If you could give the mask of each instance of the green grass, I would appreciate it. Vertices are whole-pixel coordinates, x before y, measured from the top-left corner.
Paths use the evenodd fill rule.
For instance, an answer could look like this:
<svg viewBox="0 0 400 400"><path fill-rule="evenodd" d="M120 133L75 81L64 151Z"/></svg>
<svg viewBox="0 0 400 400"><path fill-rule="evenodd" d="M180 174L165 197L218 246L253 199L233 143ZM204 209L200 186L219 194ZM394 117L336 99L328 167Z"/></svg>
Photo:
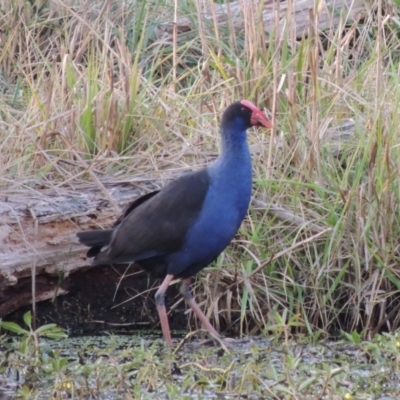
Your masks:
<svg viewBox="0 0 400 400"><path fill-rule="evenodd" d="M322 398L343 399L369 399L373 396L378 397L397 398L399 394L398 381L399 343L397 335L388 334L376 335L371 341L364 341L359 333L343 334L344 340L326 341L311 346L307 338L281 341L280 335L285 333L285 323L275 325L275 339L269 342L259 338L236 346L232 354L224 353L219 347L188 343L181 349L173 353L165 347L162 340L144 336L75 337L52 342L44 337L62 337L50 326L23 332L16 324L12 327L4 323L3 327L23 335L22 339L0 336L0 374L2 378L1 395L11 398L29 399L34 398L75 398L104 397L114 399L155 399L227 398L308 399Z"/></svg>
<svg viewBox="0 0 400 400"><path fill-rule="evenodd" d="M0 22L2 29L0 116L0 187L26 187L42 182L52 185L69 186L75 181L138 175L158 177L167 170L173 175L210 163L218 150L218 118L225 107L237 98L247 98L273 114L275 129L270 136L263 130L250 132L249 141L253 150L254 172L254 197L265 205L252 207L236 241L216 263L199 275L195 292L218 327L224 320L241 334L275 332L280 324L290 326L284 333L335 334L341 330L362 332L367 336L383 330L398 329L400 279L399 274L400 171L399 106L399 33L398 14L384 21L376 13L338 29L326 30L316 37L294 38L291 20L281 35L274 31L265 34L256 18L249 20L247 30L234 32L232 19L225 26L199 20L197 7L189 3L177 13L189 15L193 30L186 34L156 36L154 28L174 19L174 6L160 0L79 4L43 1L41 8L28 2L1 1ZM284 221L270 210L272 204L277 204L297 217L295 221ZM355 128L347 139L336 129L351 118Z"/></svg>

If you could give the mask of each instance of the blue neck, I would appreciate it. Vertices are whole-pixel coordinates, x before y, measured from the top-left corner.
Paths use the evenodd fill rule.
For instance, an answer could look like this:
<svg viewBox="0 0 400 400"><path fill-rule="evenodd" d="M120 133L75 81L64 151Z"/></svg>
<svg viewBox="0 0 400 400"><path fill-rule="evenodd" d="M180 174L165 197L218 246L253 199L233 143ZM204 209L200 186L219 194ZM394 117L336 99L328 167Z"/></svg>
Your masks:
<svg viewBox="0 0 400 400"><path fill-rule="evenodd" d="M223 129L221 133L222 139L222 148L219 156L208 168L210 174L215 181L214 183L219 186L221 191L227 190L226 195L238 195L247 206L250 199L252 180L252 171L251 158L246 136L246 132L245 127L238 129L238 127L229 127Z"/></svg>
<svg viewBox="0 0 400 400"><path fill-rule="evenodd" d="M222 130L221 135L222 139L221 148L221 152L216 162L223 164L227 168L238 171L239 170L248 170L249 165L251 168L251 158L245 129L239 129L236 127L232 128L226 128ZM226 173L230 173L227 170Z"/></svg>
<svg viewBox="0 0 400 400"><path fill-rule="evenodd" d="M228 156L234 156L243 155L243 150L248 152L248 148L246 132L247 131L243 130L225 128L222 130L221 135L222 140L221 143L222 148L221 151L221 156L225 157Z"/></svg>

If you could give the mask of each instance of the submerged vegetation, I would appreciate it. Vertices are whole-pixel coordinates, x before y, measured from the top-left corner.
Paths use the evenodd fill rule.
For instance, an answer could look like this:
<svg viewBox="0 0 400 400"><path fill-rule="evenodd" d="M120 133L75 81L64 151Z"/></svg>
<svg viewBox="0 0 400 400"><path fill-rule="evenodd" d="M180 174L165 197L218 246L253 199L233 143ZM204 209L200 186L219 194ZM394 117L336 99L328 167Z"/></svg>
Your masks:
<svg viewBox="0 0 400 400"><path fill-rule="evenodd" d="M194 291L216 326L234 326L240 334L272 334L290 344L291 334L300 333L316 339L342 331L354 333L361 342L379 332L396 331L400 320L400 175L400 81L400 20L397 8L385 1L377 1L358 21L348 21L343 10L340 23L314 37L306 34L297 39L293 33L293 22L289 17L283 29L264 33L259 17L246 21L246 29L234 30L236 16L228 16L227 24L204 23L194 1L179 5L178 14L189 16L191 31L177 33L161 24L174 19L174 4L168 0L71 2L47 1L36 2L1 0L0 5L1 46L0 59L0 185L3 190L18 190L35 187L72 187L76 181L106 177L119 180L136 175L167 178L211 161L217 152L217 118L228 103L243 97L272 112L276 128L268 138L262 130L248 134L253 154L255 200L234 244L210 267L197 277ZM199 360L186 360L194 378L179 387L217 385L246 394L256 382L249 374L254 365L261 368L264 349L251 348L238 376L233 378L228 355L220 372L198 366L210 357L205 349ZM144 386L151 390L163 374L170 376L174 363L154 344L148 353L157 367L152 370L154 382L133 365L138 355L130 356L127 367L116 363L111 374L114 382L124 371L136 371L134 391ZM102 360L99 354L91 367L76 361L74 373L68 360L58 355L51 367L59 370L61 385L75 373L85 380ZM363 357L381 359L381 344L389 342L398 366L396 336L385 335L362 348ZM290 371L297 366L296 356L285 347L283 373L293 385L293 393L307 386L306 372L297 381ZM348 371L337 358L338 370L334 371L320 363L322 394ZM275 204L292 214L290 221L270 215ZM264 374L278 382L282 379L269 360ZM269 385L257 394L268 397ZM171 384L165 392L178 390ZM125 359L124 351L115 356Z"/></svg>
<svg viewBox="0 0 400 400"><path fill-rule="evenodd" d="M397 398L399 393L399 342L395 335L376 335L372 341L363 341L360 335L355 333L335 342L323 341L315 345L298 337L296 342L291 340L284 342L277 337L268 342L259 337L236 344L232 353L226 353L217 347L212 347L202 344L188 344L174 353L167 349L162 340L146 336L77 337L55 342L41 338L39 347L33 346L33 342L26 343L33 332L21 340L0 335L0 350L3 355L0 361L0 397L15 396L24 399L64 399L71 398L144 399L231 399L235 398L258 399L347 399ZM60 336L60 332L54 332L54 327L45 327L36 336L49 337Z"/></svg>

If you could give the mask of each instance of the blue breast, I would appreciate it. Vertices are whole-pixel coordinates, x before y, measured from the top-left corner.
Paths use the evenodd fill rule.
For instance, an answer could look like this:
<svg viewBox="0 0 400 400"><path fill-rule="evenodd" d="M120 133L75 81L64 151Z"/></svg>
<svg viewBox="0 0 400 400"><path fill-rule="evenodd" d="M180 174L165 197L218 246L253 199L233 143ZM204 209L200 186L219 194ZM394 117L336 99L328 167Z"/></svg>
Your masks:
<svg viewBox="0 0 400 400"><path fill-rule="evenodd" d="M172 254L168 257L168 264L173 266L176 276L184 277L194 275L211 262L227 247L237 232L247 212L251 196L252 180L252 170L250 154L246 139L246 134L244 130L234 136L230 135L227 140L223 140L222 152L215 162L207 168L210 178L210 185L201 210L200 214L187 233L184 246L179 252ZM185 276L185 270L191 273Z"/></svg>

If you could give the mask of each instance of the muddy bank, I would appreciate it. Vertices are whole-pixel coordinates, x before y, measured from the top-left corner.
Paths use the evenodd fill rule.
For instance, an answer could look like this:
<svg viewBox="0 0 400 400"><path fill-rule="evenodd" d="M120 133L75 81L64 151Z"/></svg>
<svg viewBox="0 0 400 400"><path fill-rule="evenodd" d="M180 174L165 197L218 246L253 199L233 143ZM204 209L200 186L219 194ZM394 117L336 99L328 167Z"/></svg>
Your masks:
<svg viewBox="0 0 400 400"><path fill-rule="evenodd" d="M123 266L115 267L100 267L81 270L69 275L64 281L60 277L57 291L65 294L37 303L37 326L49 323L54 323L69 330L70 334L88 334L112 331L120 333L137 331L141 329L160 331L159 321L154 299L155 292L160 282L150 277L139 268ZM186 307L178 290L179 284L171 286L168 291L166 301L170 311L169 318L171 329L185 331L188 327L188 315L184 313ZM22 315L32 307L27 305L19 309L16 303L16 310L2 319L22 323ZM32 285L30 278L25 278L25 282L21 287L21 297L14 292L12 296L23 302L22 295L29 292L28 288ZM55 283L46 280L58 278L43 278L37 282L37 286L41 287Z"/></svg>

